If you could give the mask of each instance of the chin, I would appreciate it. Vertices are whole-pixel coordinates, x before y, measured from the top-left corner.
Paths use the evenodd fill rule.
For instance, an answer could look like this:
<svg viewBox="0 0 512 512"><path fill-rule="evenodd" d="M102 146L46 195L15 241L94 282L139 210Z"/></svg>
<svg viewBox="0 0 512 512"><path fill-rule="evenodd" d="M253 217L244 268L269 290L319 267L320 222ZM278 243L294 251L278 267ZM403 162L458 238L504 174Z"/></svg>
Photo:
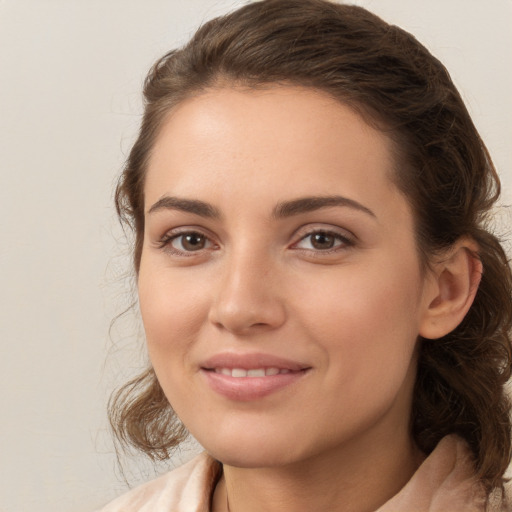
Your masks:
<svg viewBox="0 0 512 512"><path fill-rule="evenodd" d="M274 453L269 453L269 450L262 451L260 446L256 447L245 447L241 450L233 450L233 446L230 449L213 451L207 450L210 455L223 464L228 466L240 468L260 468L283 467L295 462L289 455L284 456Z"/></svg>
<svg viewBox="0 0 512 512"><path fill-rule="evenodd" d="M211 433L208 437L207 443L199 441L208 453L217 460L226 465L243 468L282 467L294 462L301 456L295 452L296 447L280 439L276 439L275 435L268 434L250 435L246 432L243 436L237 435L228 436L224 439L212 439Z"/></svg>

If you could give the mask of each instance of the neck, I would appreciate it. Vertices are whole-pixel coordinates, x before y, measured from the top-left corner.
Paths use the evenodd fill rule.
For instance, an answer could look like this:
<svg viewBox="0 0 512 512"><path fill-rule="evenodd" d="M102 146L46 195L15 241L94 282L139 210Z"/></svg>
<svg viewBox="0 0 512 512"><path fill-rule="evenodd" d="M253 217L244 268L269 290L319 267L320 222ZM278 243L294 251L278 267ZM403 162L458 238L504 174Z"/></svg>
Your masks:
<svg viewBox="0 0 512 512"><path fill-rule="evenodd" d="M407 482L420 464L422 458L409 436L395 436L391 443L376 439L372 442L364 435L360 443L351 443L350 447L341 447L324 455L304 460L299 463L282 467L258 468L238 468L225 465L223 476L214 494L213 512L259 512L263 509L267 512L283 511L304 512L314 510L328 510L332 512L366 512L375 510L398 492Z"/></svg>

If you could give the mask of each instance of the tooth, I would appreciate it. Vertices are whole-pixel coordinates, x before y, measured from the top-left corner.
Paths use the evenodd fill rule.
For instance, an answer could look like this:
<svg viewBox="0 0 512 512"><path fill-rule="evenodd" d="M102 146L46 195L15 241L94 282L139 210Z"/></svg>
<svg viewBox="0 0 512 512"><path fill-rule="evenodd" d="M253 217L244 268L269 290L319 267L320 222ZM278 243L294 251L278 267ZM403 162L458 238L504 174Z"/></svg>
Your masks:
<svg viewBox="0 0 512 512"><path fill-rule="evenodd" d="M285 374L290 373L290 370L286 369L283 369L278 372L281 374Z"/></svg>
<svg viewBox="0 0 512 512"><path fill-rule="evenodd" d="M265 372L265 375L269 376L276 375L280 373L278 368L267 368Z"/></svg>
<svg viewBox="0 0 512 512"><path fill-rule="evenodd" d="M264 377L265 375L265 370L263 369L252 369L247 371L247 376L250 377Z"/></svg>
<svg viewBox="0 0 512 512"><path fill-rule="evenodd" d="M233 370L232 368L231 376L234 377L245 377L247 376L247 372L245 369L241 369L235 368Z"/></svg>
<svg viewBox="0 0 512 512"><path fill-rule="evenodd" d="M220 371L220 373L224 375L231 376L231 370L228 368L222 368Z"/></svg>

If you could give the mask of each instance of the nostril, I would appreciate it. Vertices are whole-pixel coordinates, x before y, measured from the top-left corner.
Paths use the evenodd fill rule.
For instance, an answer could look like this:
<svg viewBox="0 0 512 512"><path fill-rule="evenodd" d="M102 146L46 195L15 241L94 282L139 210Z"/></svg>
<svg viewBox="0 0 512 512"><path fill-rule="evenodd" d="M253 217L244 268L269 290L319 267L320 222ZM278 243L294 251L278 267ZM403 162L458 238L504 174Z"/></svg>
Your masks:
<svg viewBox="0 0 512 512"><path fill-rule="evenodd" d="M248 334L253 331L261 331L265 329L275 329L282 325L285 319L285 312L284 303L280 294L275 292L272 286L264 286L259 280L259 286L255 285L254 276L248 276L240 270L230 272L229 277L223 282L221 287L210 306L209 322L219 329L226 330L233 333Z"/></svg>

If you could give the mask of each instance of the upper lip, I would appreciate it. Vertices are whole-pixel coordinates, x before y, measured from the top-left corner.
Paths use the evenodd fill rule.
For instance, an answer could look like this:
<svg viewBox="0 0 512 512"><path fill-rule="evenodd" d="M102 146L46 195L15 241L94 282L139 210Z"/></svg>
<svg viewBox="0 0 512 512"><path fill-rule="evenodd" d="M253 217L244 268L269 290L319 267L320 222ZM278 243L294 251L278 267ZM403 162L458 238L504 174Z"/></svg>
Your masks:
<svg viewBox="0 0 512 512"><path fill-rule="evenodd" d="M285 369L291 371L301 371L310 368L310 366L302 363L270 354L256 353L241 354L233 353L220 353L209 358L201 364L201 368L209 370L217 368L243 369L247 370L261 368L272 368Z"/></svg>

